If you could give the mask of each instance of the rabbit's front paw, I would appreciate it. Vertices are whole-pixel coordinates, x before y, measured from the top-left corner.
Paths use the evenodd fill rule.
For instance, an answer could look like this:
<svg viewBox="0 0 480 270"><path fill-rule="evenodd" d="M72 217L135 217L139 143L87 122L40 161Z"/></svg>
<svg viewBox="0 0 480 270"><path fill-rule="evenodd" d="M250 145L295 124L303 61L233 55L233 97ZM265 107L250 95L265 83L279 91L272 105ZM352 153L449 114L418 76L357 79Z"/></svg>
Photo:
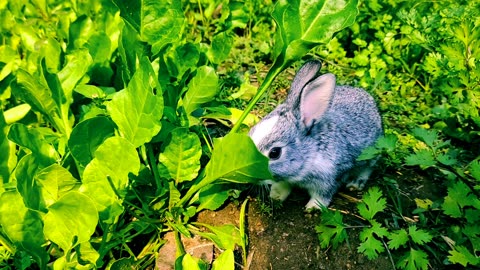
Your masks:
<svg viewBox="0 0 480 270"><path fill-rule="evenodd" d="M274 200L284 201L287 198L291 191L291 187L289 183L285 181L281 181L283 182L276 182L272 184L270 192L270 198L272 198Z"/></svg>
<svg viewBox="0 0 480 270"><path fill-rule="evenodd" d="M329 205L330 201L319 195L315 194L313 194L310 199L308 203L306 204L305 209L306 211L310 211L316 209L320 209L325 208Z"/></svg>

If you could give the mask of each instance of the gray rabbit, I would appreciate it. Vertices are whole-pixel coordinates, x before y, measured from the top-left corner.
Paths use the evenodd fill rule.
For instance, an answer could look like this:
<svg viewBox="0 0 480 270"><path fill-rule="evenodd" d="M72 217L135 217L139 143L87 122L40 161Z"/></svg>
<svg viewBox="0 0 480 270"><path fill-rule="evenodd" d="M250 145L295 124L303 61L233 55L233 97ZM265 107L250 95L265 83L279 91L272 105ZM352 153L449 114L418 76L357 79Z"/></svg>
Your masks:
<svg viewBox="0 0 480 270"><path fill-rule="evenodd" d="M365 90L348 86L337 86L335 76L329 73L322 75L318 74L322 64L318 61L313 60L305 63L296 74L285 102L281 104L252 128L249 134L259 150L269 158L269 167L274 179L264 181L271 185L270 198L284 201L290 193L292 186L296 186L306 189L310 195L310 199L306 206L307 209L324 207L328 206L341 183L345 183L349 188L362 189L370 176L375 161L361 162L355 161L363 149L374 144L378 137L383 134L381 118L374 100ZM348 182L350 178L354 179Z"/></svg>

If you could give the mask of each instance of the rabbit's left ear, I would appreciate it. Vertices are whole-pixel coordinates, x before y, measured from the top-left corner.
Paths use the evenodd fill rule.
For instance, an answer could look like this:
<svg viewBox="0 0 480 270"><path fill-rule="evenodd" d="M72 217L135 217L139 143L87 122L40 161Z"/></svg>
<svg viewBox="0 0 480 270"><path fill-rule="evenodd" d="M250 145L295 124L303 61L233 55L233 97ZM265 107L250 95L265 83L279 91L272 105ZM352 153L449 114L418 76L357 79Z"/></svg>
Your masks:
<svg viewBox="0 0 480 270"><path fill-rule="evenodd" d="M305 128L309 130L315 122L318 122L328 108L333 95L336 84L336 80L335 75L328 73L313 80L306 84L302 90L299 109L300 109L300 113L301 121Z"/></svg>

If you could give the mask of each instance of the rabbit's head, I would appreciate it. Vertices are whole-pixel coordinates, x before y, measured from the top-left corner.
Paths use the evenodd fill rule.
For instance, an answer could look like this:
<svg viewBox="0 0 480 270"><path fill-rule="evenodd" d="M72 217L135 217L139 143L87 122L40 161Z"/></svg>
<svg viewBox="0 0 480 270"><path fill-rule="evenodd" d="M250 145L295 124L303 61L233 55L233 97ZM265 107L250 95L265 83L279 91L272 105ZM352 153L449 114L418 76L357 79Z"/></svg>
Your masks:
<svg viewBox="0 0 480 270"><path fill-rule="evenodd" d="M292 83L290 91L284 103L280 105L252 128L249 134L259 150L270 159L269 165L272 173L276 180L284 180L295 181L295 179L302 179L308 172L303 169L308 164L304 161L309 158L314 158L319 141L308 139L315 124L321 121L323 115L327 111L333 95L335 87L335 76L332 74L317 75L322 65L317 61L309 61L298 71Z"/></svg>

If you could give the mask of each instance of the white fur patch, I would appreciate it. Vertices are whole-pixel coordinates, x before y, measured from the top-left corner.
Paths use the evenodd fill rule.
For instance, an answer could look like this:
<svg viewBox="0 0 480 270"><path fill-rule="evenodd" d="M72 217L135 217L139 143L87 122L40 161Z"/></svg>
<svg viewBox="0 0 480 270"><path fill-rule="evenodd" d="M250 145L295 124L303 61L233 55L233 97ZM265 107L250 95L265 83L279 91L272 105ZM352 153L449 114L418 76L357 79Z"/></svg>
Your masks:
<svg viewBox="0 0 480 270"><path fill-rule="evenodd" d="M278 116L274 116L257 124L254 131L250 136L255 144L256 145L258 145L267 135L271 134L273 128L276 124L278 121L279 117Z"/></svg>
<svg viewBox="0 0 480 270"><path fill-rule="evenodd" d="M271 187L270 194L270 198L273 198L271 199L281 201L283 202L289 195L291 191L291 186L288 182L284 181L280 181L282 182L274 182Z"/></svg>
<svg viewBox="0 0 480 270"><path fill-rule="evenodd" d="M317 155L313 160L313 166L322 173L327 176L332 174L334 171L334 164L329 160L325 158L321 155Z"/></svg>

